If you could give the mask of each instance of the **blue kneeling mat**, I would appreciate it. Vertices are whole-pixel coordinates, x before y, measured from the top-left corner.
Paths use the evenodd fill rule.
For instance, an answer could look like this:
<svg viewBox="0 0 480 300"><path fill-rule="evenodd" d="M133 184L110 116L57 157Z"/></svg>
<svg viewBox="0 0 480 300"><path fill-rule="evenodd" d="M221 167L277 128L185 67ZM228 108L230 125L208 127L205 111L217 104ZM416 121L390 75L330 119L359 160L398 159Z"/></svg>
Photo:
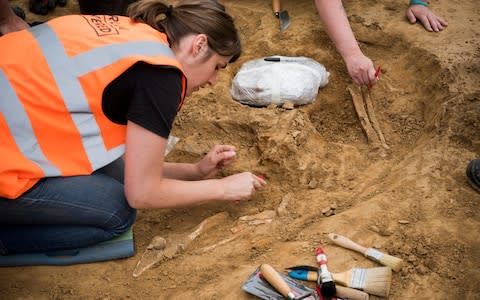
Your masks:
<svg viewBox="0 0 480 300"><path fill-rule="evenodd" d="M65 265L96 262L116 259L130 257L134 255L134 246L132 229L130 229L121 235L111 240L106 241L87 247L67 250L55 251L44 253L27 253L8 255L0 255L0 267L26 266L43 265Z"/></svg>

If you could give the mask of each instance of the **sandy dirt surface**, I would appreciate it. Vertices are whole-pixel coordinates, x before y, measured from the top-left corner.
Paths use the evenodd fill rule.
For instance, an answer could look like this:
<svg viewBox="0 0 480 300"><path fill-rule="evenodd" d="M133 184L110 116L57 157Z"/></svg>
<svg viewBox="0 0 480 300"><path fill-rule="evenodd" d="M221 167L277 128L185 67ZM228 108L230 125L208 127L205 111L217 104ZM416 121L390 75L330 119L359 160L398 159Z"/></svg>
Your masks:
<svg viewBox="0 0 480 300"><path fill-rule="evenodd" d="M345 0L345 5L352 27L363 50L383 71L380 82L372 91L372 102L389 148L384 156L368 142L346 88L351 82L343 62L322 28L312 0L282 1L292 20L289 29L280 34L278 21L272 16L270 2L253 0L235 1L222 1L235 18L243 39L244 53L240 60L221 71L216 88L203 90L187 100L175 123L173 134L181 139L167 159L186 162L198 160L215 143L229 143L238 147L238 161L222 175L245 171L265 174L269 185L249 201L239 203L214 203L186 209L140 211L134 229L136 255L127 259L82 265L0 268L0 299L257 299L240 290L242 285L250 274L262 263L269 263L281 272L286 267L303 264L316 265L314 253L317 246L323 246L328 255L330 271L339 272L355 267L373 267L378 265L359 254L333 245L326 235L333 232L347 236L366 246L374 246L405 261L403 269L393 275L390 299L480 299L480 195L467 184L464 169L470 160L480 156L480 9L476 0L454 1L432 1L432 10L449 21L449 29L440 33L427 33L420 24L410 25L404 17L406 1L386 1ZM316 102L292 110L276 107L252 108L233 101L229 92L231 81L244 62L268 55L307 56L325 65L330 74L330 83L319 91ZM157 264L136 278L131 274L153 236L173 237L190 233L202 220L219 212L229 213L221 224L202 233L180 254ZM270 210L279 211L268 224L247 225L239 218ZM66 8L57 8L49 17L78 11L76 3L71 0ZM233 236L232 229L243 229L236 239L212 248L208 247ZM28 14L29 21L42 19Z"/></svg>

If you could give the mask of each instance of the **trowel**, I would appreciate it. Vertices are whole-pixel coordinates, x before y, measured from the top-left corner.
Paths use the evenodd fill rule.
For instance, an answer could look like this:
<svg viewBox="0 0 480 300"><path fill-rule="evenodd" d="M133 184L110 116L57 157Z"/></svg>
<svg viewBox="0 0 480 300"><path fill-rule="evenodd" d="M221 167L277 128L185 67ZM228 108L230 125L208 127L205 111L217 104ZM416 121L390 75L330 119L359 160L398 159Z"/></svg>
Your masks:
<svg viewBox="0 0 480 300"><path fill-rule="evenodd" d="M281 10L281 0L272 0L272 6L275 17L279 19L280 27L280 31L282 32L287 29L290 23L289 13L285 10Z"/></svg>

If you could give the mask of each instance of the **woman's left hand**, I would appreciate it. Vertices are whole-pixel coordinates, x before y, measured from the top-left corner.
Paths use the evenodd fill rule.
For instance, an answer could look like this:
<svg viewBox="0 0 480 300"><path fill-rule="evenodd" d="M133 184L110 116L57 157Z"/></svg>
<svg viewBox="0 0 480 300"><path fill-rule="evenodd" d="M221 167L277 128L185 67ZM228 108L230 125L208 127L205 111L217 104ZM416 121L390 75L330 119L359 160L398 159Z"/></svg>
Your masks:
<svg viewBox="0 0 480 300"><path fill-rule="evenodd" d="M229 145L217 145L213 147L201 161L197 163L197 168L201 178L204 179L210 178L216 175L218 171L225 167L229 165L235 160L236 156L236 147Z"/></svg>
<svg viewBox="0 0 480 300"><path fill-rule="evenodd" d="M449 24L441 18L436 16L429 8L421 5L410 5L406 12L406 15L410 23L415 24L417 20L421 22L425 29L430 32L437 32L442 31Z"/></svg>

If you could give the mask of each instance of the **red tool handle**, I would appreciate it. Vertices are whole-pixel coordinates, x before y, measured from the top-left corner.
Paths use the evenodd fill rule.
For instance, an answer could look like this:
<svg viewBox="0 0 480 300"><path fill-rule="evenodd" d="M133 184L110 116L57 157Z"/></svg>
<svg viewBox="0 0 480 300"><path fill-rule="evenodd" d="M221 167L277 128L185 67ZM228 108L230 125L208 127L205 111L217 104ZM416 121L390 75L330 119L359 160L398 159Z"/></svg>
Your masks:
<svg viewBox="0 0 480 300"><path fill-rule="evenodd" d="M378 78L380 74L381 70L381 66L379 65L376 69L374 74L375 78ZM374 86L372 84L368 84L368 88L370 89Z"/></svg>
<svg viewBox="0 0 480 300"><path fill-rule="evenodd" d="M381 71L381 66L379 65L376 70L375 73L375 77L378 77Z"/></svg>

